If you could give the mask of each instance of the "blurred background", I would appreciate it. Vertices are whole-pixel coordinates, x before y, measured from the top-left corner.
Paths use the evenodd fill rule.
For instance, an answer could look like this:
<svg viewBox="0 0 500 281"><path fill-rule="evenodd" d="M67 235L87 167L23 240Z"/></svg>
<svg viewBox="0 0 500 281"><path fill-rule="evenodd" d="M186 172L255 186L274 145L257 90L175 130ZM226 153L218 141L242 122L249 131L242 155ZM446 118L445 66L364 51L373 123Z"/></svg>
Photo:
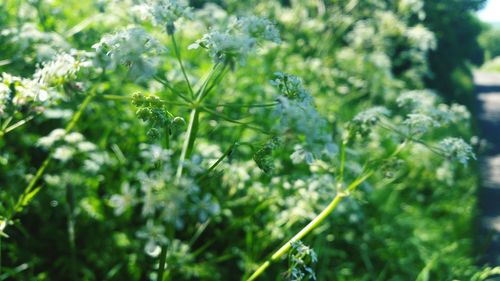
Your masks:
<svg viewBox="0 0 500 281"><path fill-rule="evenodd" d="M245 106L277 102L277 90L270 82L279 70L298 76L310 95L331 139L339 145L352 119L368 107L384 106L394 114L390 121L402 125L408 113L398 106L397 97L409 92L430 96L434 107L457 109L464 119L422 134L422 142L433 145L446 136L461 137L471 145L479 160L462 165L415 144L396 159L381 161L377 173L339 206L330 217L303 242L317 252L318 262L308 261L306 269L315 272L316 280L499 280L500 268L500 63L500 0L218 0L214 1L190 0L191 16L175 22L177 41L189 82L198 83L213 68L213 59L201 49L187 50L189 46L209 31L228 28L231 18L253 14L273 21L280 33L281 45L264 43L242 63L235 63L205 102L214 106L215 114L201 113L195 149L187 162L183 190L172 184L186 126L161 134L137 116L137 103L131 103L134 92L158 96L168 105L161 109L188 121L190 110L169 88L189 93L171 39L162 27L143 20L136 12L139 4L171 1L107 0L0 0L0 267L0 280L158 280L160 245L170 245L165 257L169 272L162 280L245 280L268 255L317 215L336 193L337 161L319 158L312 166L289 157L307 137L285 138L279 149L268 132L280 124L274 108ZM354 180L368 160L387 158L402 140L381 128L374 128L368 138L349 146L345 180ZM41 100L25 94L37 85L38 73L62 54L71 54L62 64L80 68L46 90L50 98ZM108 55L98 52L94 45L131 26L140 27L151 36L120 45L125 61L112 64ZM290 261L285 259L274 264L261 276L261 280L313 280L310 274L292 279ZM170 136L169 143L151 139L151 132ZM223 155L228 156L213 171L208 169ZM236 142L243 144L230 153L224 154ZM154 47L156 43L170 50L164 53ZM39 174L40 178L31 188L29 182ZM63 137L68 124L73 133Z"/></svg>

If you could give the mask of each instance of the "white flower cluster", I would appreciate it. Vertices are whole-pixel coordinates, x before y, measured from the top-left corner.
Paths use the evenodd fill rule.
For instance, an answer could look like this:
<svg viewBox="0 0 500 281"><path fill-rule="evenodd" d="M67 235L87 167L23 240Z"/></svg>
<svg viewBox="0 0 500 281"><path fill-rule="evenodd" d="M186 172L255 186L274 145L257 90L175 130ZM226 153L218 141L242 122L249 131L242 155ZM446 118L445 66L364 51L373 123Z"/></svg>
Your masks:
<svg viewBox="0 0 500 281"><path fill-rule="evenodd" d="M464 165L467 165L468 160L472 158L472 159L476 159L476 158L471 146L462 139L458 138L444 138L439 144L439 148L446 157L452 158L457 160Z"/></svg>
<svg viewBox="0 0 500 281"><path fill-rule="evenodd" d="M161 250L161 246L165 246L169 241L165 234L166 234L165 227L161 224L157 224L151 219L147 221L146 226L141 229L137 232L137 236L143 239L147 239L145 247L145 252L152 257L156 257L160 254Z"/></svg>
<svg viewBox="0 0 500 281"><path fill-rule="evenodd" d="M110 199L109 202L110 206L114 208L114 213L118 216L123 214L126 210L132 206L137 202L135 190L131 188L129 183L127 182L122 184L121 189L121 193L119 194L113 194Z"/></svg>
<svg viewBox="0 0 500 281"><path fill-rule="evenodd" d="M414 90L408 91L403 93L398 97L396 101L399 107L408 107L411 109L416 109L420 110L421 109L434 107L437 99L437 95L433 91L429 90Z"/></svg>
<svg viewBox="0 0 500 281"><path fill-rule="evenodd" d="M386 108L382 106L376 106L358 113L353 119L350 125L353 132L351 132L355 134L357 133L363 136L369 134L374 125L378 123L382 117L390 115L390 111Z"/></svg>
<svg viewBox="0 0 500 281"><path fill-rule="evenodd" d="M363 125L367 126L371 126L378 122L382 116L388 116L390 115L390 111L386 108L382 106L377 106L373 107L358 113L353 119L354 122L357 122Z"/></svg>
<svg viewBox="0 0 500 281"><path fill-rule="evenodd" d="M42 68L37 69L33 77L36 80L40 83L47 85L56 85L60 84L66 80L66 79L74 77L80 68L80 64L81 62L71 55L66 53L61 53L63 54L59 54L51 61L43 63Z"/></svg>
<svg viewBox="0 0 500 281"><path fill-rule="evenodd" d="M133 10L139 14L143 18L152 20L153 24L162 26L166 26L167 32L173 33L173 27L175 22L181 18L192 18L192 9L189 5L188 1L184 0L149 0L144 3L133 7ZM172 30L168 29L172 28Z"/></svg>
<svg viewBox="0 0 500 281"><path fill-rule="evenodd" d="M252 15L251 16L243 17L239 19L236 23L239 29L240 29L245 33L255 38L261 38L265 40L277 43L280 43L281 41L279 32L275 26L270 20Z"/></svg>
<svg viewBox="0 0 500 281"><path fill-rule="evenodd" d="M52 131L48 136L42 137L37 141L37 145L47 149L55 148L53 154L53 158L58 160L62 162L66 162L71 159L77 154L82 153L86 153L90 152L95 151L97 147L93 143L86 141L83 135L77 132L66 134L66 130L60 128Z"/></svg>
<svg viewBox="0 0 500 281"><path fill-rule="evenodd" d="M418 23L418 25L412 27L408 29L407 35L412 45L422 51L426 51L434 49L437 47L437 42L435 37L434 34L422 25Z"/></svg>
<svg viewBox="0 0 500 281"><path fill-rule="evenodd" d="M287 196L278 200L276 206L276 215L266 227L272 239L283 239L287 235L284 229L307 220L312 220L321 210L321 206L328 203L336 192L335 188L336 184L335 177L331 174L315 174L309 177L295 179L284 177L274 177L271 182L271 188L267 187L258 187L263 183L253 182L249 189L259 194L264 194L264 198L275 196L276 189L283 188L287 191Z"/></svg>
<svg viewBox="0 0 500 281"><path fill-rule="evenodd" d="M409 134L422 134L432 127L440 127L459 122L468 120L470 118L470 114L464 105L455 104L449 105L437 103L438 99L436 94L429 90L415 90L402 93L396 100L398 106L409 109L410 111L403 123L407 128Z"/></svg>
<svg viewBox="0 0 500 281"><path fill-rule="evenodd" d="M29 50L33 49L36 61L50 60L51 59L60 52L68 51L70 49L70 45L65 40L62 36L54 32L44 32L39 29L35 23L25 23L19 28L12 28L0 30L0 36L6 37L8 42L12 43L16 47L16 51L24 57L29 58L29 54L27 54Z"/></svg>
<svg viewBox="0 0 500 281"><path fill-rule="evenodd" d="M254 51L259 42L268 41L277 43L281 42L278 31L274 25L269 20L252 16L248 17L243 17L232 22L228 30L221 31L213 29L187 48L194 49L203 48L207 49L210 55L216 62L227 61L237 61L243 65L248 55Z"/></svg>
<svg viewBox="0 0 500 281"><path fill-rule="evenodd" d="M408 13L408 16L417 15L418 19L420 20L424 20L426 15L425 16L424 5L424 1L422 0L400 0L399 3L399 10L404 13Z"/></svg>
<svg viewBox="0 0 500 281"><path fill-rule="evenodd" d="M279 89L280 93L278 97L279 105L277 108L277 113L280 117L280 123L277 129L283 133L289 131L304 137L306 143L295 146L295 151L291 156L294 163L304 162L311 164L315 158L324 153L331 155L337 152L337 148L333 141L332 136L328 129L328 123L317 111L314 105L312 96L305 90L300 79L295 76L279 72L274 74L278 77L270 82Z"/></svg>
<svg viewBox="0 0 500 281"><path fill-rule="evenodd" d="M2 73L0 80L0 113L4 113L4 112L9 104L19 107L27 105L31 103L41 103L46 101L50 98L49 90L45 85L41 84L34 80L13 76L7 73Z"/></svg>
<svg viewBox="0 0 500 281"><path fill-rule="evenodd" d="M9 103L17 107L26 106L32 104L35 106L45 104L57 100L61 96L54 87L60 85L67 80L74 77L80 68L86 64L69 54L62 53L55 56L53 60L44 63L42 67L37 69L32 79L24 78L11 75L7 73L2 73L0 80L0 113L3 113Z"/></svg>
<svg viewBox="0 0 500 281"><path fill-rule="evenodd" d="M415 134L422 134L426 132L429 128L434 127L439 127L440 124L433 118L430 116L425 114L417 113L409 113L403 123L403 124L408 126L409 130L410 133Z"/></svg>
<svg viewBox="0 0 500 281"><path fill-rule="evenodd" d="M139 27L130 27L117 33L105 35L100 41L92 46L98 53L102 53L108 56L110 59L104 62L104 66L110 69L114 69L119 65L124 65L129 67L131 76L136 78L149 77L155 74L155 69L159 63L158 55L166 51L166 48L159 43L155 38L150 35L143 29Z"/></svg>

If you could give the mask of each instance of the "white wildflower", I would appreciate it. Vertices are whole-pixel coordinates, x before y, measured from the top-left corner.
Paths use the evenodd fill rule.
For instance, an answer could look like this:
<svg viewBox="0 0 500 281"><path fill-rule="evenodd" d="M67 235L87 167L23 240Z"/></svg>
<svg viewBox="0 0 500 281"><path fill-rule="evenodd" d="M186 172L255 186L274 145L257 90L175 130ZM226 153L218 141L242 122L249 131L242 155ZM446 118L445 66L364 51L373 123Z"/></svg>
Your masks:
<svg viewBox="0 0 500 281"><path fill-rule="evenodd" d="M192 49L204 48L208 50L210 55L216 62L237 60L240 64L244 64L248 55L254 51L259 42L266 41L279 42L279 33L273 24L268 20L255 17L244 17L237 20L231 25L229 29L225 31L221 31L213 29L187 48Z"/></svg>
<svg viewBox="0 0 500 281"><path fill-rule="evenodd" d="M49 89L45 86L41 84L37 81L20 77L14 76L7 73L2 73L0 80L1 89L0 92L0 105L6 102L6 100L2 101L1 96L5 96L5 99L9 98L11 88L14 88L16 94L12 99L12 103L17 106L23 106L33 102L38 103L42 103L48 101L52 96L48 93Z"/></svg>
<svg viewBox="0 0 500 281"><path fill-rule="evenodd" d="M237 23L242 31L250 35L255 38L261 37L265 40L277 43L281 42L280 36L278 31L273 23L267 19L258 17L253 15L241 18Z"/></svg>
<svg viewBox="0 0 500 281"><path fill-rule="evenodd" d="M84 140L84 139L83 135L77 132L72 132L64 137L64 139L67 143L71 143L72 144L80 142Z"/></svg>
<svg viewBox="0 0 500 281"><path fill-rule="evenodd" d="M153 220L148 220L144 228L137 232L137 236L140 238L146 239L148 240L145 246L145 252L149 255L155 257L159 255L161 250L161 246L168 244L168 239L165 235L165 229L163 225L154 223Z"/></svg>
<svg viewBox="0 0 500 281"><path fill-rule="evenodd" d="M0 82L0 114L3 114L6 106L9 100L10 96L10 90L9 86L5 84Z"/></svg>
<svg viewBox="0 0 500 281"><path fill-rule="evenodd" d="M433 91L429 90L413 90L406 92L402 93L396 100L397 104L401 107L408 107L414 110L426 110L433 107L436 103L437 95Z"/></svg>
<svg viewBox="0 0 500 281"><path fill-rule="evenodd" d="M276 108L276 112L280 117L280 123L277 129L282 133L288 131L292 132L300 136L304 137L305 141L301 146L297 146L295 151L291 156L294 163L305 161L306 163L311 164L315 158L323 154L332 155L336 153L336 146L328 129L328 123L317 111L314 105L313 99L304 88L301 81L298 77L292 75L281 73L276 73L277 78L270 82L279 89L281 95L277 99L280 105Z"/></svg>
<svg viewBox="0 0 500 281"><path fill-rule="evenodd" d="M91 151L96 150L96 145L90 142L86 141L81 141L77 143L76 148L77 148L79 152L87 152Z"/></svg>
<svg viewBox="0 0 500 281"><path fill-rule="evenodd" d="M432 112L443 124L456 123L470 119L470 113L466 107L462 105L458 104L453 104L449 106L445 104L441 104Z"/></svg>
<svg viewBox="0 0 500 281"><path fill-rule="evenodd" d="M181 18L185 18L192 19L192 9L189 5L188 1L184 0L149 0L145 3L133 7L133 11L137 13L143 18L148 18L152 20L153 24L166 27L173 26L174 23Z"/></svg>
<svg viewBox="0 0 500 281"><path fill-rule="evenodd" d="M280 72L273 73L277 77L269 82L275 86L279 89L281 94L289 99L293 100L294 99L298 99L302 101L306 99L310 99L311 98L303 86L301 79L296 76Z"/></svg>
<svg viewBox="0 0 500 281"><path fill-rule="evenodd" d="M135 193L128 183L124 183L121 187L121 193L112 195L110 199L110 204L114 209L114 213L118 216L122 214L130 207L134 204L136 200L135 197Z"/></svg>
<svg viewBox="0 0 500 281"><path fill-rule="evenodd" d="M310 165L314 162L314 157L312 153L308 151L304 150L304 148L300 145L296 145L294 148L294 152L292 153L290 157L292 161L292 163L297 164L304 162Z"/></svg>
<svg viewBox="0 0 500 281"><path fill-rule="evenodd" d="M171 155L172 155L172 151L164 149L161 146L153 144L141 144L140 149L141 147L141 151L140 155L145 159L154 163L160 162L164 162L169 160Z"/></svg>
<svg viewBox="0 0 500 281"><path fill-rule="evenodd" d="M462 139L458 138L445 138L439 143L439 147L446 157L454 158L465 166L470 158L475 159L476 158L471 146Z"/></svg>
<svg viewBox="0 0 500 281"><path fill-rule="evenodd" d="M390 115L390 111L386 108L381 106L376 106L363 111L358 113L353 119L354 122L360 124L364 126L372 126L377 123L380 119L381 117Z"/></svg>
<svg viewBox="0 0 500 281"><path fill-rule="evenodd" d="M130 74L134 77L138 78L151 76L155 73L155 69L159 63L158 55L166 51L166 48L161 45L157 40L147 33L144 29L137 27L131 27L117 33L105 35L99 43L92 45L97 52L106 54L110 59L107 63L107 68L112 69L116 68L119 64L124 65L130 68Z"/></svg>
<svg viewBox="0 0 500 281"><path fill-rule="evenodd" d="M431 117L427 115L423 114L408 114L406 119L403 122L403 124L408 126L409 128L409 132L412 134L423 134L429 129L433 127L439 127L439 123Z"/></svg>
<svg viewBox="0 0 500 281"><path fill-rule="evenodd" d="M35 79L41 83L47 85L55 85L59 84L69 78L73 77L78 71L80 67L80 62L71 55L64 53L58 55L51 61L44 63L43 66L36 71L33 77Z"/></svg>
<svg viewBox="0 0 500 281"><path fill-rule="evenodd" d="M415 26L408 29L407 35L411 43L418 49L423 51L432 50L436 48L437 46L436 38L435 38L434 34L422 25L420 24L419 24Z"/></svg>
<svg viewBox="0 0 500 281"><path fill-rule="evenodd" d="M194 43L189 46L189 49L196 49L200 47L208 49L210 55L216 62L233 59L239 59L240 64L244 64L249 53L252 52L257 42L255 38L247 36L246 34L232 34L228 32L221 32L216 30L212 30Z"/></svg>
<svg viewBox="0 0 500 281"><path fill-rule="evenodd" d="M75 151L72 147L66 146L57 147L53 154L53 158L59 160L63 162L65 162L72 158L75 153Z"/></svg>
<svg viewBox="0 0 500 281"><path fill-rule="evenodd" d="M64 129L59 128L54 130L48 135L44 137L42 137L37 141L37 145L42 146L40 147L48 148L52 146L55 142L63 140L64 136L65 136L66 132Z"/></svg>

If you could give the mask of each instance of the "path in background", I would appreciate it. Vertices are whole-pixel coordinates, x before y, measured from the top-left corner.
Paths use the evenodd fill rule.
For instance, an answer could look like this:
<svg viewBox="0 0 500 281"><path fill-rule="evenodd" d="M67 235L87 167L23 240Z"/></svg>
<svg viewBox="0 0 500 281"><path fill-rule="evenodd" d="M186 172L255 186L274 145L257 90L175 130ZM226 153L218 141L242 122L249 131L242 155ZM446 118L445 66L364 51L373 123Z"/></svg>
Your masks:
<svg viewBox="0 0 500 281"><path fill-rule="evenodd" d="M486 248L485 256L483 261L493 265L500 265L500 74L482 73L475 73L474 77L476 88L478 107L478 124L480 137L488 142L487 149L479 156L479 166L481 178L481 187L479 193L480 220L479 245Z"/></svg>

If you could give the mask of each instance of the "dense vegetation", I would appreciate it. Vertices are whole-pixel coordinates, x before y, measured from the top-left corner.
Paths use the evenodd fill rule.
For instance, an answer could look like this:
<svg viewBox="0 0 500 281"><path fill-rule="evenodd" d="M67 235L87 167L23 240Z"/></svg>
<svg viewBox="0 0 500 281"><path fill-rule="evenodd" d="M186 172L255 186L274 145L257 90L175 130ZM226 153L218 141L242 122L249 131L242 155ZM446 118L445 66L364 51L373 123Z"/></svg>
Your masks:
<svg viewBox="0 0 500 281"><path fill-rule="evenodd" d="M476 280L483 280L500 269L477 266L483 245L474 245L475 194L478 186L474 160L480 142L471 132L472 117L463 102L471 101L470 72L470 63L478 62L477 24L470 13L484 1L462 0L445 5L441 1L397 0L191 1L157 0L145 1L57 0L7 1L0 2L0 228L1 240L0 280Z"/></svg>
<svg viewBox="0 0 500 281"><path fill-rule="evenodd" d="M500 72L500 27L491 24L483 23L482 31L479 37L479 42L484 50L484 55L485 61L480 70L491 72Z"/></svg>

